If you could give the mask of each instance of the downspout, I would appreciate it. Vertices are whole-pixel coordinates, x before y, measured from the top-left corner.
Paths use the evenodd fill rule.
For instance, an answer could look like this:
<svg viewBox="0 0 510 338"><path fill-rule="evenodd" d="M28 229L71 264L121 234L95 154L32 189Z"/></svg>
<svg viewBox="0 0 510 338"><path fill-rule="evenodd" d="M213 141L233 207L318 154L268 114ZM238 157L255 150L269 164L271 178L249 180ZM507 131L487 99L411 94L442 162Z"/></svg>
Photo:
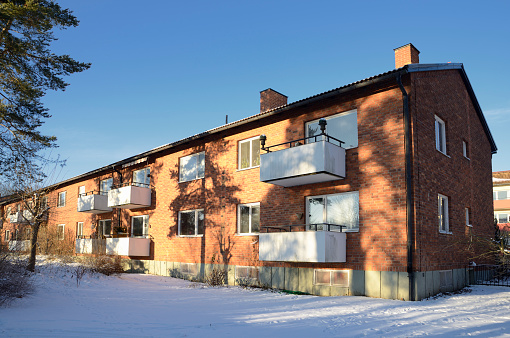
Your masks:
<svg viewBox="0 0 510 338"><path fill-rule="evenodd" d="M115 168L115 166L112 166L113 171L114 171L118 174L120 183L119 186L119 188L122 187L123 181L123 177L122 172L118 169ZM118 226L119 227L123 226L122 225L121 218L121 208L117 208ZM113 178L113 175L112 176ZM127 227L126 228L127 230Z"/></svg>
<svg viewBox="0 0 510 338"><path fill-rule="evenodd" d="M403 114L404 118L405 146L405 170L406 192L406 207L407 229L407 268L409 283L409 299L414 302L415 289L413 267L414 235L413 229L414 219L414 209L412 191L412 177L411 154L411 147L412 143L411 132L411 122L409 108L409 97L402 83L401 73L398 73L396 79L403 96Z"/></svg>

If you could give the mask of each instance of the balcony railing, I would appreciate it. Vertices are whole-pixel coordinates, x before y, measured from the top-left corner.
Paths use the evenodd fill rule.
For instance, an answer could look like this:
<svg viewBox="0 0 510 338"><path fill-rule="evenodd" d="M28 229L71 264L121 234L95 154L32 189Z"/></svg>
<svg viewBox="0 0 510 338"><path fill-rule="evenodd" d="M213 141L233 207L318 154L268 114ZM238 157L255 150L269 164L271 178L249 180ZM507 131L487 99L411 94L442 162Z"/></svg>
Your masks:
<svg viewBox="0 0 510 338"><path fill-rule="evenodd" d="M79 236L75 241L75 253L84 254L106 254L106 239L88 238L84 236Z"/></svg>
<svg viewBox="0 0 510 338"><path fill-rule="evenodd" d="M115 208L134 209L139 208L150 207L151 203L151 189L148 184L140 183L125 183L120 185L112 187L112 188L108 193L108 207Z"/></svg>
<svg viewBox="0 0 510 338"><path fill-rule="evenodd" d="M108 206L108 193L106 192L94 191L90 191L90 192L78 195L77 207L77 211L80 212L90 213L97 214L111 212L112 208Z"/></svg>
<svg viewBox="0 0 510 338"><path fill-rule="evenodd" d="M326 223L320 223L318 224L307 224L284 226L263 226L259 235L259 260L264 261L303 262L330 263L337 262L346 262L346 234L341 230L346 226Z"/></svg>
<svg viewBox="0 0 510 338"><path fill-rule="evenodd" d="M341 147L342 141L335 138L324 133L321 134L270 146L265 148L265 135L261 136L262 149L267 152L260 155L260 181L282 186L287 187L331 181L345 178L345 149ZM282 150L275 150L278 148Z"/></svg>
<svg viewBox="0 0 510 338"><path fill-rule="evenodd" d="M31 241L29 240L12 240L8 242L8 247L10 251L14 251L25 252L30 250L30 245Z"/></svg>
<svg viewBox="0 0 510 338"><path fill-rule="evenodd" d="M150 238L127 237L125 238L106 238L106 254L110 255L129 256L135 256L146 257L150 255Z"/></svg>

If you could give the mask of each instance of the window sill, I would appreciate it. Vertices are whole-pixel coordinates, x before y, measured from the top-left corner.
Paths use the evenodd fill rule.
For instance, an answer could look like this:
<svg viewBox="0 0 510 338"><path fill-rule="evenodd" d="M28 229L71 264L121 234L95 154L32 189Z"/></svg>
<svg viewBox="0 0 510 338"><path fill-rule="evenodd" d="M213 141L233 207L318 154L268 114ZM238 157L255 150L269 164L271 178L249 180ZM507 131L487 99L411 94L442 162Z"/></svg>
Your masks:
<svg viewBox="0 0 510 338"><path fill-rule="evenodd" d="M463 157L468 160L469 162L470 160L470 158L465 156Z"/></svg>
<svg viewBox="0 0 510 338"><path fill-rule="evenodd" d="M466 224L467 227L473 227L473 225L471 224Z"/></svg>
<svg viewBox="0 0 510 338"><path fill-rule="evenodd" d="M199 177L201 178L197 178L190 180L180 181L177 183L183 183L195 181L200 180L206 178L204 177Z"/></svg>
<svg viewBox="0 0 510 338"><path fill-rule="evenodd" d="M259 165L257 166L256 166L245 168L235 170L238 171L236 172L243 171L253 169L258 168L261 166Z"/></svg>
<svg viewBox="0 0 510 338"><path fill-rule="evenodd" d="M183 238L196 238L203 237L203 234L199 234L201 235L178 235L178 237Z"/></svg>
<svg viewBox="0 0 510 338"><path fill-rule="evenodd" d="M257 236L260 234L258 233L236 233L236 236L242 236L240 237L247 236Z"/></svg>
<svg viewBox="0 0 510 338"><path fill-rule="evenodd" d="M452 235L453 233L449 231L441 231L440 229L439 233L441 234Z"/></svg>
<svg viewBox="0 0 510 338"><path fill-rule="evenodd" d="M436 148L436 152L437 151L443 155L449 158L450 158L452 157L447 154L441 151Z"/></svg>

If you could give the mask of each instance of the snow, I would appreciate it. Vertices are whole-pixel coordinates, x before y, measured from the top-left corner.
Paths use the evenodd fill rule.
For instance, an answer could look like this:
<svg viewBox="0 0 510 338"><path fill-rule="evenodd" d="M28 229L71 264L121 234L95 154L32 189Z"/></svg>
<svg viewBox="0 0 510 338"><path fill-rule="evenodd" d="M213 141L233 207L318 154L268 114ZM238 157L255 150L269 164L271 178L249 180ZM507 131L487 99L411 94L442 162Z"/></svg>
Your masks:
<svg viewBox="0 0 510 338"><path fill-rule="evenodd" d="M56 263L39 264L34 279L37 288L34 293L16 301L7 308L0 308L0 337L70 337L111 336L134 337L275 337L326 337L330 336L347 337L368 336L403 337L429 335L438 336L466 336L491 337L510 336L510 288L485 286L474 286L462 293L416 302L409 302L358 297L320 297L304 295L292 295L273 291L235 287L209 287L205 285L168 277L136 274L124 274L116 276L85 275L78 287L74 273L76 268L72 265L63 266Z"/></svg>

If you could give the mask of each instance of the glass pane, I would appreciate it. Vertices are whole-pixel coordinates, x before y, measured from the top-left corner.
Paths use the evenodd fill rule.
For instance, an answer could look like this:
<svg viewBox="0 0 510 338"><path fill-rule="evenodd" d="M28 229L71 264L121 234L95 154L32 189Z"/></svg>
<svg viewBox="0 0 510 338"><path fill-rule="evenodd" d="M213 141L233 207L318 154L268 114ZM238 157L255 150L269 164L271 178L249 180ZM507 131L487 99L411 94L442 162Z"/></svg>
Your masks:
<svg viewBox="0 0 510 338"><path fill-rule="evenodd" d="M205 174L205 153L200 153L198 156L198 171L197 178L204 178Z"/></svg>
<svg viewBox="0 0 510 338"><path fill-rule="evenodd" d="M198 217L198 223L197 225L198 229L198 233L196 234L204 234L205 221L204 220L204 212L202 211L197 211Z"/></svg>
<svg viewBox="0 0 510 338"><path fill-rule="evenodd" d="M195 235L195 212L193 211L189 211L187 212L181 212L180 216L180 227L181 231L180 235Z"/></svg>
<svg viewBox="0 0 510 338"><path fill-rule="evenodd" d="M308 211L309 212L308 219L308 223L311 224L324 223L324 216L323 218L324 210L324 199L321 197L316 197L312 198L308 198Z"/></svg>
<svg viewBox="0 0 510 338"><path fill-rule="evenodd" d="M249 212L250 208L247 206L240 206L240 227L239 232L242 233L249 233Z"/></svg>
<svg viewBox="0 0 510 338"><path fill-rule="evenodd" d="M336 138L344 142L341 146L347 149L358 147L357 112L350 112L352 113L343 114L333 117L327 118L326 134ZM315 121L307 124L307 136L319 135L321 133L318 121ZM315 139L312 139L307 142L315 142ZM337 144L334 140L331 142ZM321 139L317 137L317 141Z"/></svg>
<svg viewBox="0 0 510 338"><path fill-rule="evenodd" d="M250 167L250 142L244 142L240 143L240 169L242 169Z"/></svg>
<svg viewBox="0 0 510 338"><path fill-rule="evenodd" d="M359 195L356 191L355 193L349 193L327 196L327 205L326 209L327 217L327 223L341 225L345 226L344 230L355 230L359 229Z"/></svg>
<svg viewBox="0 0 510 338"><path fill-rule="evenodd" d="M239 278L249 278L248 267L238 267L240 266L236 267L236 277Z"/></svg>
<svg viewBox="0 0 510 338"><path fill-rule="evenodd" d="M507 198L507 191L499 191L497 192L498 196L498 200L506 200Z"/></svg>
<svg viewBox="0 0 510 338"><path fill-rule="evenodd" d="M197 157L195 156L190 156L182 158L181 157L180 164L180 180L181 182L188 181L196 179L197 171L196 173L197 165Z"/></svg>
<svg viewBox="0 0 510 338"><path fill-rule="evenodd" d="M143 216L143 236L147 236L148 235L149 221L149 217L150 216L147 215Z"/></svg>
<svg viewBox="0 0 510 338"><path fill-rule="evenodd" d="M103 223L103 227L104 235L110 235L111 233L111 220L104 220Z"/></svg>
<svg viewBox="0 0 510 338"><path fill-rule="evenodd" d="M498 224L499 223L508 223L508 214L499 214Z"/></svg>
<svg viewBox="0 0 510 338"><path fill-rule="evenodd" d="M329 285L330 283L330 271L326 270L315 270L315 283L318 284L325 284Z"/></svg>
<svg viewBox="0 0 510 338"><path fill-rule="evenodd" d="M252 147L252 166L256 166L260 165L260 141L259 139L255 139L251 141Z"/></svg>
<svg viewBox="0 0 510 338"><path fill-rule="evenodd" d="M348 286L348 272L346 271L332 271L331 274L332 279L332 283L333 285Z"/></svg>
<svg viewBox="0 0 510 338"><path fill-rule="evenodd" d="M141 236L143 236L143 217L133 217L132 226L132 235L136 237Z"/></svg>
<svg viewBox="0 0 510 338"><path fill-rule="evenodd" d="M146 168L145 169L145 181L146 187L150 187L150 168L148 167Z"/></svg>
<svg viewBox="0 0 510 338"><path fill-rule="evenodd" d="M493 192L493 200L496 200L497 199L497 195L496 192Z"/></svg>
<svg viewBox="0 0 510 338"><path fill-rule="evenodd" d="M251 232L254 233L255 233L259 232L260 224L260 206L252 206L251 228Z"/></svg>

